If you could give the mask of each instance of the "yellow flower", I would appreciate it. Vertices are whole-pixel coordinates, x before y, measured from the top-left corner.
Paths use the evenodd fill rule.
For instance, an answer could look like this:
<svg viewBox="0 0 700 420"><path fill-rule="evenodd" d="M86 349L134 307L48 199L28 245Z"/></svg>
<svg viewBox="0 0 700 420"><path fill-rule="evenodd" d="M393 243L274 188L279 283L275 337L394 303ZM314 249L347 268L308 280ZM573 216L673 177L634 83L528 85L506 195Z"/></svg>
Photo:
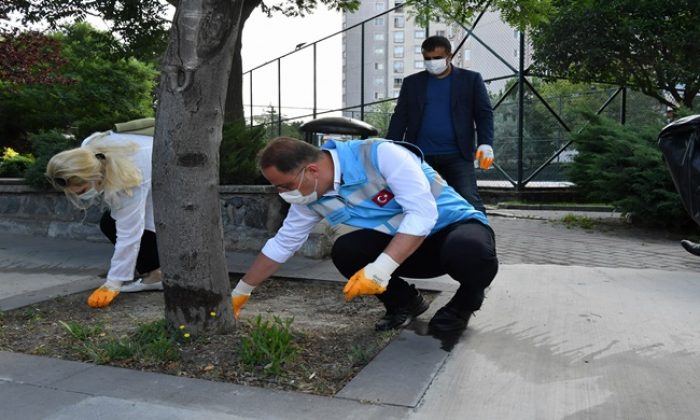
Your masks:
<svg viewBox="0 0 700 420"><path fill-rule="evenodd" d="M180 325L179 328L180 330L184 330L185 329L185 325Z"/></svg>
<svg viewBox="0 0 700 420"><path fill-rule="evenodd" d="M3 159L8 159L13 158L19 155L19 153L15 151L11 148L9 147L5 147L4 150L3 155Z"/></svg>
<svg viewBox="0 0 700 420"><path fill-rule="evenodd" d="M216 316L216 312L212 311L211 310L210 315L211 317L215 317Z"/></svg>
<svg viewBox="0 0 700 420"><path fill-rule="evenodd" d="M185 338L189 338L191 335L190 333L186 333L183 335Z"/></svg>

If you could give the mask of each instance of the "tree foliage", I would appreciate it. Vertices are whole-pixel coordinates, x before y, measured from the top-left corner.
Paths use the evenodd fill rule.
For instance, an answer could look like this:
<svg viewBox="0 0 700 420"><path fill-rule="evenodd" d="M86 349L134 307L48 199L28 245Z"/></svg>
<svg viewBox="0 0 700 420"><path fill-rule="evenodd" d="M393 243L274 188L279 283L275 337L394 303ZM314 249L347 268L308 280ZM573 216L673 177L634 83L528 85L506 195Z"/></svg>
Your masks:
<svg viewBox="0 0 700 420"><path fill-rule="evenodd" d="M59 42L55 39L37 32L25 32L11 31L0 34L0 84L6 85L10 84L15 85L41 84L48 85L68 82L59 71L66 61L62 56Z"/></svg>
<svg viewBox="0 0 700 420"><path fill-rule="evenodd" d="M44 84L0 85L0 137L4 145L13 147L20 151L28 151L27 133L53 129L70 130L81 139L94 131L109 129L114 123L140 117L153 115L152 94L156 73L152 66L133 59L122 59L114 47L115 43L112 34L98 31L84 23L66 28L64 32L51 35L51 40L62 47L60 59L64 62L57 75L71 83L50 85Z"/></svg>
<svg viewBox="0 0 700 420"><path fill-rule="evenodd" d="M504 20L518 29L523 30L536 24L541 24L546 22L551 11L551 0L408 0L405 4L410 6L418 21L424 24L430 21L435 21L439 18L444 21L453 21L467 26L485 9L499 11Z"/></svg>
<svg viewBox="0 0 700 420"><path fill-rule="evenodd" d="M700 23L700 3L696 0L643 1L635 0L553 0L552 13L548 22L535 24L531 32L534 49L534 58L539 70L555 76L568 78L574 81L590 82L595 81L634 86L662 103L674 108L680 105L692 108L694 99L700 89Z"/></svg>

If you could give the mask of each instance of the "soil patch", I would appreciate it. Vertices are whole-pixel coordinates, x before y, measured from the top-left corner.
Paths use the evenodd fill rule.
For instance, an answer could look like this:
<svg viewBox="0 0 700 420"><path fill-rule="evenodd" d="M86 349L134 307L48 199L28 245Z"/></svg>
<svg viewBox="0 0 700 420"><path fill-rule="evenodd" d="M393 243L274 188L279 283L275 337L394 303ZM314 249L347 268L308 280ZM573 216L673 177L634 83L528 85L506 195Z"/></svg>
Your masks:
<svg viewBox="0 0 700 420"><path fill-rule="evenodd" d="M362 297L345 303L340 283L275 278L257 288L243 310L236 331L229 334L207 337L186 337L182 331L170 333L169 337L178 337L167 345L162 337L149 345L150 351L145 354L130 354L134 335L143 334L144 324L150 325L152 330L164 316L163 294L158 292L121 294L111 306L98 310L89 308L86 303L88 292L60 298L0 314L0 350L18 352L69 360L88 361L121 367L204 379L326 395L334 395L381 350L395 337L396 333L376 333L373 325L384 313L383 307L375 297ZM270 366L258 366L243 362L242 343L256 333L255 321L258 316L271 325L288 325L294 354L278 373L270 373ZM427 299L432 300L433 296L426 294Z"/></svg>

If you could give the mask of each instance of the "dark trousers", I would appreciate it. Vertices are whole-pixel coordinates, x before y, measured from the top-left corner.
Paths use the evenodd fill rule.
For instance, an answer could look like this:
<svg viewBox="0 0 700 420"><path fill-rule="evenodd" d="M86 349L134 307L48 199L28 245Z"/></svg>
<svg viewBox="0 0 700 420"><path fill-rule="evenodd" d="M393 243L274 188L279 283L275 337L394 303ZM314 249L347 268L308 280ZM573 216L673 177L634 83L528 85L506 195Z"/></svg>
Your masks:
<svg viewBox="0 0 700 420"><path fill-rule="evenodd" d="M463 222L451 225L425 239L421 246L394 272L385 293L377 296L384 304L387 309L405 306L417 292L401 276L412 278L432 278L447 274L459 282L460 286L449 304L463 311L474 311L480 308L484 298L484 289L490 285L498 270L494 233L491 228L478 222ZM364 229L345 234L337 239L332 250L332 258L335 265L347 279L369 263L373 262L386 247L393 237L373 230Z"/></svg>
<svg viewBox="0 0 700 420"><path fill-rule="evenodd" d="M461 154L451 154L447 155L434 155L425 157L426 162L438 172L446 181L451 186L463 197L478 210L486 213L485 208L478 193L477 187L476 172L473 165L473 160L466 160Z"/></svg>
<svg viewBox="0 0 700 420"><path fill-rule="evenodd" d="M155 231L144 230L141 240L138 258L137 257L136 269L139 274L146 274L156 269L160 268ZM111 216L110 211L105 211L100 221L100 228L104 235L115 245L117 237L115 220Z"/></svg>

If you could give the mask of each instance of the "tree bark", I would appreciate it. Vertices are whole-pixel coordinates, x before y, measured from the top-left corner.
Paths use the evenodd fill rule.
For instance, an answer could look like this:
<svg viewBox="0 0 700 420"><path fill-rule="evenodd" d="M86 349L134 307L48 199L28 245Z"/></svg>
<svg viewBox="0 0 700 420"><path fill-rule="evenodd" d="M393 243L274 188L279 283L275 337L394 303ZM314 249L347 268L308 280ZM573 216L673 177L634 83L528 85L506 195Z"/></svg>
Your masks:
<svg viewBox="0 0 700 420"><path fill-rule="evenodd" d="M160 260L164 276L165 315L170 325L193 334L224 332L233 328L234 324L229 296L230 288L223 244L223 232L219 201L219 150L229 76L236 46L240 32L243 0L190 0L181 2L174 17L169 44L163 63L159 101L157 109L153 163L153 198Z"/></svg>
<svg viewBox="0 0 700 420"><path fill-rule="evenodd" d="M243 93L242 78L243 71L241 51L242 47L242 35L245 23L255 9L261 4L261 0L245 0L242 11L234 53L232 66L228 86L228 94L226 98L225 113L225 123L243 121L245 117L245 113L243 108L242 91Z"/></svg>

